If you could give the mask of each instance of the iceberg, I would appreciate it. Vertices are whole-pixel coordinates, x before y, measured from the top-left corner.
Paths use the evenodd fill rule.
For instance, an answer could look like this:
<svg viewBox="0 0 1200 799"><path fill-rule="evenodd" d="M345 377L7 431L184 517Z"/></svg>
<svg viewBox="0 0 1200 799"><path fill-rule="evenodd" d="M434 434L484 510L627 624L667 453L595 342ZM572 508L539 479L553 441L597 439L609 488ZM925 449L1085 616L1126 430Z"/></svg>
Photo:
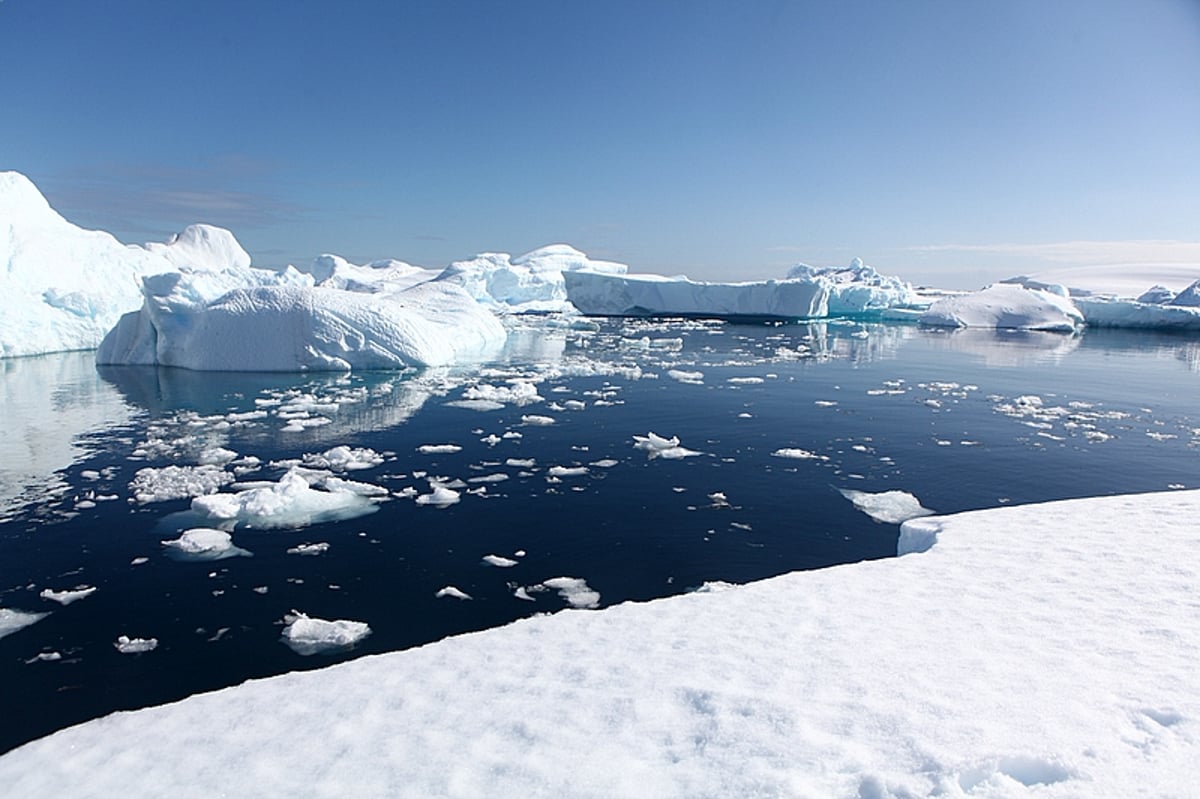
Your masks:
<svg viewBox="0 0 1200 799"><path fill-rule="evenodd" d="M417 366L441 366L484 359L502 350L507 335L499 321L457 286L427 282L399 291L375 294L304 285L312 277L293 271L276 274L254 269L222 272L179 272L146 279L142 310L124 315L99 346L96 362L101 365L152 365L175 366L200 371L348 371L354 369L395 369Z"/></svg>
<svg viewBox="0 0 1200 799"><path fill-rule="evenodd" d="M1200 329L1200 280L1193 279L1200 271L1200 267L1173 265L1148 271L1127 267L1074 268L1037 276L1017 276L1001 282L1054 293L1068 297L1081 314L1086 325L1093 327L1172 330L1193 332ZM1060 277L1064 283L1047 283L1049 277ZM1185 286L1177 291L1167 285Z"/></svg>
<svg viewBox="0 0 1200 799"><path fill-rule="evenodd" d="M386 259L374 261L364 266L356 265L337 255L323 254L306 267L295 267L300 271L311 275L316 285L361 293L385 293L402 290L437 277L442 270L430 270L393 259Z"/></svg>
<svg viewBox="0 0 1200 799"><path fill-rule="evenodd" d="M574 310L567 293L565 275L581 271L610 275L621 275L627 272L628 266L618 263L592 259L567 244L556 244L537 249L515 258L506 253L482 253L471 259L452 263L437 276L436 280L461 286L480 303L498 312L569 312Z"/></svg>
<svg viewBox="0 0 1200 799"><path fill-rule="evenodd" d="M636 275L577 271L564 273L567 295L573 305L583 314L609 316L669 316L729 318L756 317L781 319L873 314L895 307L908 307L920 301L916 293L906 282L882 276L856 258L848 268L819 268L801 264L793 267L786 279L727 283L695 281L684 276Z"/></svg>
<svg viewBox="0 0 1200 799"><path fill-rule="evenodd" d="M933 302L919 318L920 325L959 328L963 327L1073 332L1084 324L1084 315L1061 286L1048 286L1044 288L1033 288L1018 284L998 283L972 293L944 297Z"/></svg>
<svg viewBox="0 0 1200 799"><path fill-rule="evenodd" d="M249 682L160 707L118 713L66 729L0 756L0 782L12 796L214 796L246 793L246 768L212 766L254 762L254 794L276 796L795 796L879 797L954 796L1193 796L1200 710L1193 677L1200 649L1193 588L1200 577L1200 490L1062 501L915 519L902 525L896 558L868 561L595 610L544 615L411 649ZM586 604L595 599L577 578L555 578L539 585ZM310 639L349 641L335 629Z"/></svg>
<svg viewBox="0 0 1200 799"><path fill-rule="evenodd" d="M380 492L388 493L376 487L327 477L321 481L326 490L315 490L300 472L293 469L282 476L277 482L232 493L216 493L192 499L190 516L226 527L277 528L300 527L324 521L347 519L369 514L377 511L376 500ZM187 541L176 545L183 551Z"/></svg>

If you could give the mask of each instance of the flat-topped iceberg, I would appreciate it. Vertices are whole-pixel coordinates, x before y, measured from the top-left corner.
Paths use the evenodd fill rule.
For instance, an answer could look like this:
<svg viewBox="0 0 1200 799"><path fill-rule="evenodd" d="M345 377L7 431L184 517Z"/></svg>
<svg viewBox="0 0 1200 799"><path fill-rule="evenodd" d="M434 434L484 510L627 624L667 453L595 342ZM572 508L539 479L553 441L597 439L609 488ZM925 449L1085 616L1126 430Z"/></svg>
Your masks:
<svg viewBox="0 0 1200 799"><path fill-rule="evenodd" d="M592 259L569 245L557 244L540 248L514 258L506 253L484 253L467 260L454 262L439 274L436 280L461 286L480 303L494 310L506 312L539 312L572 311L564 281L564 275L585 270L592 273L611 275L624 275L628 268L625 264Z"/></svg>
<svg viewBox="0 0 1200 799"><path fill-rule="evenodd" d="M856 258L848 268L819 268L801 264L793 268L786 279L727 283L692 280L684 276L631 275L578 271L563 273L567 294L573 305L583 314L613 316L681 316L704 317L822 318L830 315L869 314L917 303L917 295L908 284L898 279L882 276Z"/></svg>
<svg viewBox="0 0 1200 799"><path fill-rule="evenodd" d="M259 269L220 273L198 272L166 274L145 280L143 309L124 316L102 343L97 354L97 364L174 366L203 371L338 371L356 369L393 369L414 366L440 366L485 359L501 350L507 336L499 321L458 286L428 282L399 291L375 294L305 285L312 277L295 272L271 273ZM214 286L224 289L228 282L243 284L215 296Z"/></svg>

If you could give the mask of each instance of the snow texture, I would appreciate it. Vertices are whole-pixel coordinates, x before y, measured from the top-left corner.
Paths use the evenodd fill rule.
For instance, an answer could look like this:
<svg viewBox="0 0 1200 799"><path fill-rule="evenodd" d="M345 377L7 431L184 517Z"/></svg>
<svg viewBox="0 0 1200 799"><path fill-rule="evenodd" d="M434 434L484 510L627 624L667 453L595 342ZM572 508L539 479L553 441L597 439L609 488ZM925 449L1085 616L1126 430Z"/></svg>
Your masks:
<svg viewBox="0 0 1200 799"><path fill-rule="evenodd" d="M748 585L586 612L559 612L405 651L262 680L155 708L111 715L52 735L0 757L0 782L12 796L466 796L683 797L697 796L976 797L1194 796L1200 710L1194 679L1200 648L1195 587L1200 578L1200 491L1066 501L918 519L903 525L898 558L790 574Z"/></svg>

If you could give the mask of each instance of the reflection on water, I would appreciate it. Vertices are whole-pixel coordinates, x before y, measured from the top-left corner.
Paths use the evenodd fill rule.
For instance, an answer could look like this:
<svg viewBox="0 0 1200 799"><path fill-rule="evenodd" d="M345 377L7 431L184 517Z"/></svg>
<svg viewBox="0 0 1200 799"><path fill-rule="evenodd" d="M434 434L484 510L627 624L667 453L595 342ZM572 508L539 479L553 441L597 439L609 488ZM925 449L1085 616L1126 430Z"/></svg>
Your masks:
<svg viewBox="0 0 1200 799"><path fill-rule="evenodd" d="M990 367L1017 367L1045 363L1057 363L1077 350L1083 342L1083 336L1056 332L977 329L933 329L918 329L922 342L932 349L950 351L974 356L984 365Z"/></svg>
<svg viewBox="0 0 1200 799"><path fill-rule="evenodd" d="M56 355L20 358L0 359L0 405L3 421L3 434L0 438L0 522L24 505L45 501L66 491L68 487L56 474L91 452L84 435L123 425L130 420L132 411L119 392L97 375L93 353L65 353Z"/></svg>

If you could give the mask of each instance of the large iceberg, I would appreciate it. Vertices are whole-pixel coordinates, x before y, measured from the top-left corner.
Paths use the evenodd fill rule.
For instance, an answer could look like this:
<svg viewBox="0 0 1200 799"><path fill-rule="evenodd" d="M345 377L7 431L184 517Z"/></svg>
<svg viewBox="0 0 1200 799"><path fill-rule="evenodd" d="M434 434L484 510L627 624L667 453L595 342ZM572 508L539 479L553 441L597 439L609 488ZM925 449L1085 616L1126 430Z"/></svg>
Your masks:
<svg viewBox="0 0 1200 799"><path fill-rule="evenodd" d="M919 323L930 326L1014 329L1073 332L1084 323L1084 316L1062 287L1032 288L1017 284L999 283L973 293L944 297L934 302L919 318Z"/></svg>
<svg viewBox="0 0 1200 799"><path fill-rule="evenodd" d="M628 266L618 263L592 259L569 245L557 244L543 247L514 258L505 253L483 253L471 259L452 263L437 276L436 280L461 286L481 304L499 312L549 312L574 310L568 299L564 276L581 271L607 275L624 275Z"/></svg>
<svg viewBox="0 0 1200 799"><path fill-rule="evenodd" d="M0 756L0 782L12 796L297 796L692 797L696 796L963 797L1194 797L1200 709L1194 678L1200 647L1194 588L1200 578L1200 490L1067 501L915 519L901 526L898 557L791 574L755 583L585 612L570 610L403 651L256 681L159 707L115 714L62 731ZM313 639L350 642L353 637L318 630ZM561 578L541 585L586 588Z"/></svg>
<svg viewBox="0 0 1200 799"><path fill-rule="evenodd" d="M337 255L323 254L306 267L295 267L300 271L310 274L318 286L362 293L382 293L405 289L436 277L442 272L416 266L394 259L377 260L364 265L356 265Z"/></svg>
<svg viewBox="0 0 1200 799"><path fill-rule="evenodd" d="M0 172L0 358L94 348L123 314L137 308L141 302L140 279L145 276L174 269L173 264L164 255L138 247L123 245L107 232L83 230L56 213L30 179L17 172Z"/></svg>
<svg viewBox="0 0 1200 799"><path fill-rule="evenodd" d="M1073 285L1047 283L1044 277L1018 276L1001 281L1003 285L1011 285L1068 297L1088 326L1191 331L1200 330L1200 280L1195 280L1177 291L1167 285L1180 286L1183 275L1194 275L1200 272L1199 268L1179 266L1150 272L1128 269L1124 274L1098 267L1098 274L1092 279L1081 269L1068 270Z"/></svg>
<svg viewBox="0 0 1200 799"><path fill-rule="evenodd" d="M312 277L290 269L278 273L246 268L242 270L174 272L145 280L143 309L123 316L96 352L98 365L165 365L204 371L331 371L436 366L486 359L502 349L507 335L499 321L458 286L442 283L424 283L398 291L369 293L311 286Z"/></svg>
<svg viewBox="0 0 1200 799"><path fill-rule="evenodd" d="M563 273L568 297L580 312L591 315L620 316L663 316L805 318L876 313L889 308L911 305L919 300L910 285L898 279L882 276L856 258L848 268L819 268L801 264L792 268L787 279L728 283L695 281L684 276L630 275L577 271Z"/></svg>

